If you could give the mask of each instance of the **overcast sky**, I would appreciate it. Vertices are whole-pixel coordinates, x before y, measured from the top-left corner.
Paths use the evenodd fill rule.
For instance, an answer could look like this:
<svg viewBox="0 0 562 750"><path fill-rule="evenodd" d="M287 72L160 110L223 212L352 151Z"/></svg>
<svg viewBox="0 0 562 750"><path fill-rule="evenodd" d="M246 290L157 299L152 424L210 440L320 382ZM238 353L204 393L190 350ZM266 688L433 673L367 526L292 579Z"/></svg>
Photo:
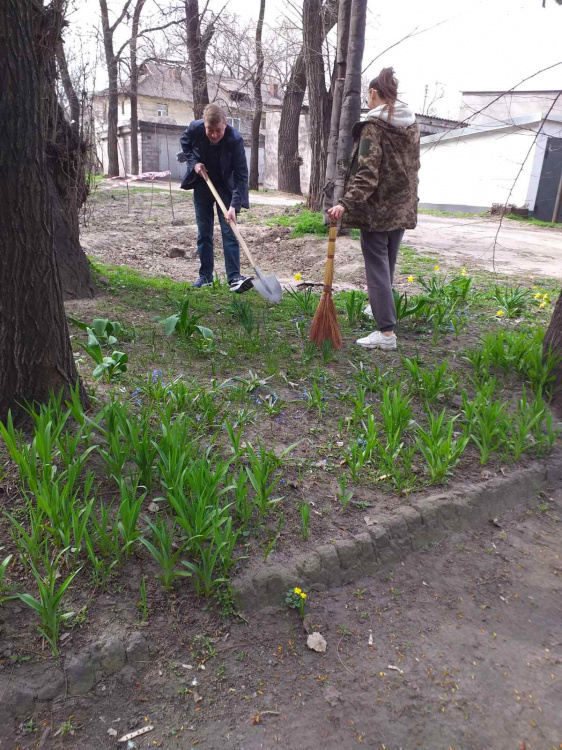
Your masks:
<svg viewBox="0 0 562 750"><path fill-rule="evenodd" d="M456 117L459 110L462 90L500 90L509 89L525 78L562 60L562 8L553 0L546 0L546 7L542 9L542 0L399 0L369 0L364 66L384 50L411 32L420 32L382 55L369 69L369 74L375 75L381 67L393 65L400 82L401 97L417 111L422 111L425 86L429 85L431 98L437 81L444 86L445 96L435 104L437 115ZM554 68L531 79L520 88L526 89L562 89L562 64ZM70 17L76 24L91 28L93 11L99 4L94 0L75 0L78 10ZM230 0L229 9L247 19L258 15L259 0ZM266 0L266 24L274 26L276 18L287 9L285 0ZM211 0L211 7L221 8L224 0ZM299 0L292 0L293 5L300 5ZM290 11L291 18L295 18L295 11ZM123 4L115 0L114 7Z"/></svg>

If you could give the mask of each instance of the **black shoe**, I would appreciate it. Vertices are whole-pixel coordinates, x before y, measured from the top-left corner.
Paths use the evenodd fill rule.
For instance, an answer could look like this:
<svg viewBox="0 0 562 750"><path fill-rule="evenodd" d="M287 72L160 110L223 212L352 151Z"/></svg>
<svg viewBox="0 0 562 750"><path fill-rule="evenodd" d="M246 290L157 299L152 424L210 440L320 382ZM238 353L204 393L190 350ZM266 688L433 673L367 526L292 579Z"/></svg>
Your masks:
<svg viewBox="0 0 562 750"><path fill-rule="evenodd" d="M241 294L250 290L253 286L253 277L249 277L239 276L229 282L230 291L236 293Z"/></svg>
<svg viewBox="0 0 562 750"><path fill-rule="evenodd" d="M200 277L197 282L194 283L190 286L193 288L201 288L207 286L211 286L211 282L204 278L205 277Z"/></svg>

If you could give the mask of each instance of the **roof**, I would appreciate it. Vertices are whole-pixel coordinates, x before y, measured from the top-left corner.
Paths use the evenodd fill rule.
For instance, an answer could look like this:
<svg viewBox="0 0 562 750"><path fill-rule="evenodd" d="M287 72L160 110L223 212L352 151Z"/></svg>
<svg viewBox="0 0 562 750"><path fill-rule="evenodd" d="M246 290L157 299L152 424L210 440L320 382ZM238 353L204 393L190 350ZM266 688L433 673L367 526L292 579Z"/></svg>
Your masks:
<svg viewBox="0 0 562 750"><path fill-rule="evenodd" d="M464 138L464 137L473 136L515 128L519 128L541 122L545 120L562 124L562 116L539 112L534 114L513 118L510 122L502 123L495 125L475 125L468 127L460 128L426 136L421 139L421 145L429 144L433 142Z"/></svg>
<svg viewBox="0 0 562 750"><path fill-rule="evenodd" d="M462 91L461 94L473 94L502 95L532 94L557 94L561 93L561 89L538 89L536 90L501 90L497 91L493 90L474 90Z"/></svg>
<svg viewBox="0 0 562 750"><path fill-rule="evenodd" d="M188 66L176 65L160 62L151 62L143 64L138 83L138 95L155 98L176 100L184 102L193 102L193 93L191 76ZM242 108L245 102L249 109L253 109L253 82L241 80L217 74L208 74L208 87L209 99L213 102L218 102L231 107ZM270 83L262 83L262 99L265 106L282 106L283 94L280 87L276 86L275 93L270 92ZM128 94L128 86L121 84L120 93ZM107 95L107 88L97 94L102 96Z"/></svg>

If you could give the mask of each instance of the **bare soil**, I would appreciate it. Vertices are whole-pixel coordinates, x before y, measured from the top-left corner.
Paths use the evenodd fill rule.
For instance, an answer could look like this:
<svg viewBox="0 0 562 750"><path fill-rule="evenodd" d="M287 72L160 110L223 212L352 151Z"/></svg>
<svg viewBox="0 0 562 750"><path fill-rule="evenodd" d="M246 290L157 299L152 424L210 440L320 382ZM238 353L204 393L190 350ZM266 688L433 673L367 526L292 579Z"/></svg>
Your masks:
<svg viewBox="0 0 562 750"><path fill-rule="evenodd" d="M295 610L253 616L248 623L238 620L220 621L213 614L194 610L187 601L162 603L149 591L150 623L143 630L155 653L154 661L123 679L107 679L86 697L62 699L17 727L3 726L0 748L90 748L115 746L107 730L114 729L120 736L149 722L155 730L135 740L135 747L196 748L250 750L284 747L290 750L347 749L361 746L376 749L425 748L433 750L552 750L562 744L562 557L562 493L559 489L549 497L538 498L535 508L511 514L492 525L454 536L352 586L310 595L308 609L309 621L328 641L327 653L321 655L306 648L306 636ZM122 628L132 628L131 601L127 593L107 599L83 630L97 630L101 618L110 618ZM53 735L70 716L75 734ZM72 638L80 640L80 630L74 630ZM26 664L11 669L26 670Z"/></svg>

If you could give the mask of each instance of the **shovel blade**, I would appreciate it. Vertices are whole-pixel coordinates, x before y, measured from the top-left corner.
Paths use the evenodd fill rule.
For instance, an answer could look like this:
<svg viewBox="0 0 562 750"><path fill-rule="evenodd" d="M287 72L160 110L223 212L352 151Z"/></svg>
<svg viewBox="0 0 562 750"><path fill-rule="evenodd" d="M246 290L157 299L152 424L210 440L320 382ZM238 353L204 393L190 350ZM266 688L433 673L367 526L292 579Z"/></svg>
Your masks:
<svg viewBox="0 0 562 750"><path fill-rule="evenodd" d="M257 278L253 279L253 288L263 297L269 301L277 304L281 301L283 292L282 288L277 278L273 275L265 276L255 269Z"/></svg>

